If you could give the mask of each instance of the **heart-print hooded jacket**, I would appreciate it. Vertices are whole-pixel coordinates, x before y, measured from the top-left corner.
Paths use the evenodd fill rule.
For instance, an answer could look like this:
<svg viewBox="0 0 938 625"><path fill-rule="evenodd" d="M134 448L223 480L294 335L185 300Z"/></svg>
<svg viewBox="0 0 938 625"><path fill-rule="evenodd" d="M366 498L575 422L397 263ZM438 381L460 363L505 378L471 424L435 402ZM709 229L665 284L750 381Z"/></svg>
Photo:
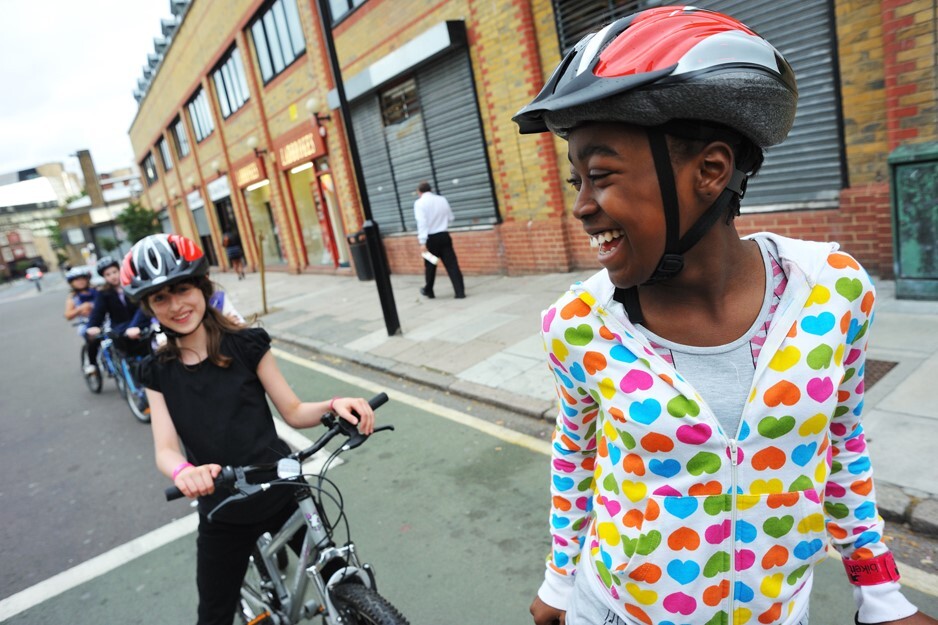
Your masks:
<svg viewBox="0 0 938 625"><path fill-rule="evenodd" d="M561 409L553 438L551 527L553 542L541 598L558 607L565 605L576 568L596 574L608 605L628 622L661 624L797 623L807 605L814 564L824 557L828 537L844 557L862 559L884 554L883 524L876 509L870 464L860 419L863 403L865 355L875 292L865 270L835 244L807 242L762 233L776 244L788 282L759 356L738 432L725 432L698 392L655 352L613 299L614 288L604 270L575 286L542 315L542 331Z"/></svg>

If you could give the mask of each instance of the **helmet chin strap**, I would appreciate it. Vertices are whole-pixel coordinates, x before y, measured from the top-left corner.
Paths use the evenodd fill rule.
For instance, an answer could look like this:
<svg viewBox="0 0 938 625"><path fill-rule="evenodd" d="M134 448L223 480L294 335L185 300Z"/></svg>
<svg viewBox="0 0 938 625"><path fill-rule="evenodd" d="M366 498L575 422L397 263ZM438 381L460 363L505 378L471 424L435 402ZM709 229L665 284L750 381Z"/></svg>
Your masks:
<svg viewBox="0 0 938 625"><path fill-rule="evenodd" d="M728 184L716 199L681 238L680 229L679 206L675 181L665 134L660 127L648 127L647 133L659 183L665 216L666 234L665 250L652 275L643 285L648 285L662 282L678 275L684 267L684 254L696 244L726 211L734 194L738 195L740 199L744 196L748 177L744 171L735 168ZM644 318L639 302L637 285L626 289L615 288L614 299L624 305L626 312L633 323L644 323Z"/></svg>

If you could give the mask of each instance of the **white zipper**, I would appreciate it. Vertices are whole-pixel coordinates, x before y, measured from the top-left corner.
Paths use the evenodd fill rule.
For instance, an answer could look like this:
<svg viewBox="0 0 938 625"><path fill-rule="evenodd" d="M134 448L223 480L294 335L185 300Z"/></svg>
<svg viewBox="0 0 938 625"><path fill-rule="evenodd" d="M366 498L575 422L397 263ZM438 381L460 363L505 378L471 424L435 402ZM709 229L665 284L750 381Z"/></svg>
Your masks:
<svg viewBox="0 0 938 625"><path fill-rule="evenodd" d="M736 565L736 559L735 555L736 549L737 502L737 493L738 489L737 482L738 478L737 474L738 462L738 443L737 439L729 439L729 449L730 449L732 473L731 480L731 522L730 581L729 594L730 598L729 623L734 623L735 601Z"/></svg>

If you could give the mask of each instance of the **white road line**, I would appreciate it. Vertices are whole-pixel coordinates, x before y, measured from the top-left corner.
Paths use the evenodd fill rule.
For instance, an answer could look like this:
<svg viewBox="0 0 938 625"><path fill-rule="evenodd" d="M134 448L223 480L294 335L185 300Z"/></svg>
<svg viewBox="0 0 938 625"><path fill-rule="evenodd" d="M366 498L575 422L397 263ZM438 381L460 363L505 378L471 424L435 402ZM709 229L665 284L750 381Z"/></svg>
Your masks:
<svg viewBox="0 0 938 625"><path fill-rule="evenodd" d="M0 601L0 621L8 619L53 597L104 574L138 557L148 553L196 530L198 523L198 513L193 513L93 558Z"/></svg>
<svg viewBox="0 0 938 625"><path fill-rule="evenodd" d="M475 429L507 442L540 453L550 455L550 443L525 434L516 432L510 429L425 400L400 391L389 390L373 382L294 355L277 348L271 348L276 357L368 390L376 394L385 391L391 400L397 401Z"/></svg>

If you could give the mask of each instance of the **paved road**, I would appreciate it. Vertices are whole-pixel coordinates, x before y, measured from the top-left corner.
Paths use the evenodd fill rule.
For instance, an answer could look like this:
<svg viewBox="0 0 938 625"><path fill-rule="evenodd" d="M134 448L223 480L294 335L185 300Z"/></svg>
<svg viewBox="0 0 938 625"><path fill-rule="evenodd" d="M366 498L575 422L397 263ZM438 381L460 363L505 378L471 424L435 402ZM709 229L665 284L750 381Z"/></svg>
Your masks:
<svg viewBox="0 0 938 625"><path fill-rule="evenodd" d="M322 365L337 365L320 358L314 365L278 349L282 369L301 397L315 398L389 390L393 400L379 412L380 421L398 427L394 434L381 435L347 456L348 462L330 474L343 491L353 538L365 559L376 566L379 589L415 623L441 625L473 622L503 625L527 625L527 605L540 580L547 543L545 524L547 493L546 428L475 404L369 373L367 381L351 377L347 366L338 380L323 373ZM163 503L158 495L166 481L153 470L147 431L114 405L115 413L93 422L91 415L103 414L107 397L96 398L81 427L79 415L87 408L74 409L69 420L57 413L83 398L80 378L72 389L67 380L78 376L68 356L63 376L29 401L19 400L12 412L3 407L1 525L0 567L4 597L96 554L85 580L71 587L84 571L76 568L42 588L51 598L11 615L7 622L19 625L115 623L179 624L192 621L196 599L193 586L194 538L186 524L189 510L183 502ZM851 622L852 601L839 564L830 560L820 566L812 604L812 623L824 625ZM16 389L29 383L28 371L45 365L56 350L11 331L0 335L21 356L19 366L1 365L3 379L13 378ZM38 318L45 302L28 298L0 307L2 317L22 324ZM909 597L938 614L938 599L910 589ZM48 452L43 461L30 464L29 453L19 447ZM159 535L147 532L163 525L171 518L183 519ZM0 601L0 621L11 608L11 600ZM526 428L526 437L494 422ZM110 548L145 534L127 547L105 553ZM48 477L36 467L53 465ZM52 506L68 501L64 512ZM59 337L63 345L74 337Z"/></svg>

